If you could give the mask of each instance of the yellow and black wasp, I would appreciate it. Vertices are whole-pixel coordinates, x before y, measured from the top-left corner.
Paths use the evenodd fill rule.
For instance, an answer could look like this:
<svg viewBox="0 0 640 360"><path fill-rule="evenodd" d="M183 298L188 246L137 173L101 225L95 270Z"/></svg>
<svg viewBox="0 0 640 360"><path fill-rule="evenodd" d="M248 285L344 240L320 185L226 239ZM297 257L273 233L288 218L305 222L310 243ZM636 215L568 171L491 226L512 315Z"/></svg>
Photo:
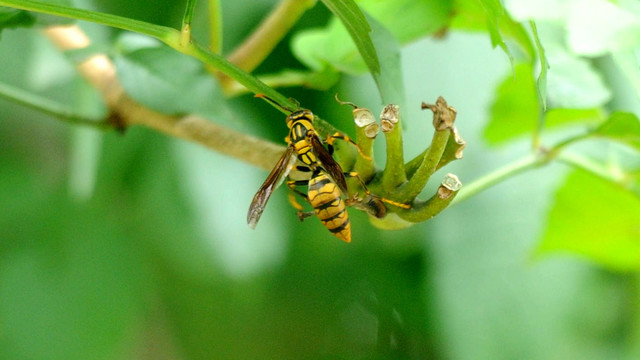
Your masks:
<svg viewBox="0 0 640 360"><path fill-rule="evenodd" d="M296 170L313 173L310 180L289 181L287 185L293 190L308 200L322 222L334 235L345 241L350 242L350 225L344 202L341 197L341 193L348 195L348 191L345 176L341 167L333 158L331 152L332 144L335 139L342 139L350 142L357 146L348 136L338 133L329 136L325 141L329 146L330 150L325 149L322 141L313 126L314 115L309 109L301 109L292 112L287 118L287 125L290 131L285 140L288 145L284 153L252 200L247 216L247 222L251 228L255 228L273 191L280 185L299 159L303 166L296 166ZM294 188L299 185L309 185L308 193L304 194ZM300 218L306 217L302 212L302 207L293 200L292 204L298 209ZM375 211L382 216L384 205L380 205ZM376 204L371 196L369 202ZM272 102L268 97L260 96Z"/></svg>

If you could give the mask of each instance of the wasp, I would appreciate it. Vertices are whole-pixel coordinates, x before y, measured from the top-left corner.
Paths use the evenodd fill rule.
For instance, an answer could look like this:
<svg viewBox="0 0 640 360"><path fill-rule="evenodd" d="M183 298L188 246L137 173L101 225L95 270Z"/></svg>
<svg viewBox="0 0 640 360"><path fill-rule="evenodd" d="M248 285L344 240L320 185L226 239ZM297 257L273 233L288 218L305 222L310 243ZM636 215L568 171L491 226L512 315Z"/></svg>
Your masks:
<svg viewBox="0 0 640 360"><path fill-rule="evenodd" d="M372 195L358 174L354 172L344 173L345 177L354 177L359 181L365 192L365 197L361 200L357 194L343 201L339 187L321 168L317 168L308 180L292 180L287 182L287 186L295 193L301 196L315 209L310 212L304 212L302 206L296 201L294 196L290 193L289 202L298 210L297 215L301 221L315 213L326 228L338 238L346 242L351 242L350 222L345 206L353 206L365 211L378 218L386 216L386 206L382 203L389 200ZM299 191L295 187L305 185L309 187L306 194ZM302 166L296 166L297 170L311 172L311 170Z"/></svg>
<svg viewBox="0 0 640 360"><path fill-rule="evenodd" d="M303 212L303 207L297 202L292 193L289 199L290 203L298 210L298 216L301 220L315 213L326 228L333 234L340 239L346 242L351 242L350 222L346 208L346 202L342 199L340 190L337 185L321 168L317 168L312 174L311 178L307 180L288 181L287 185L291 190L307 200L314 210L311 212ZM306 194L297 190L295 186L307 185L308 189Z"/></svg>
<svg viewBox="0 0 640 360"><path fill-rule="evenodd" d="M286 119L289 133L285 140L288 145L285 151L252 200L247 216L247 222L251 228L255 228L273 191L280 185L295 165L296 161L300 161L304 165L295 167L298 170L312 173L310 180L289 181L287 185L308 200L324 224L335 234L339 233L338 237L346 241L350 241L350 228L344 202L341 197L341 193L348 194L345 175L341 167L332 157L333 141L338 138L358 146L347 136L338 132L330 136L324 141L328 144L329 150L325 149L322 141L313 126L314 115L309 109L301 109L292 112ZM294 189L298 185L309 185L309 191L306 195ZM332 215L340 216L342 229L338 231L334 226L336 219L330 219ZM334 202L326 203L321 199L330 199ZM270 101L276 103L265 96L256 95ZM296 207L300 213L302 208L298 203ZM324 211L331 207L330 211Z"/></svg>

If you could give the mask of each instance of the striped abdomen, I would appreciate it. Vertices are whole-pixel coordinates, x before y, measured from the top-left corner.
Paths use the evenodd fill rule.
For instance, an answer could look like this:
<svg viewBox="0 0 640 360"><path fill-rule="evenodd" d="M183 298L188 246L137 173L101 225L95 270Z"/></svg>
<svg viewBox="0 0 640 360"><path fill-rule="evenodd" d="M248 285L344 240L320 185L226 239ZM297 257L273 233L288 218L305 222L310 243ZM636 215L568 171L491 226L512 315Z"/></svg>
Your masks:
<svg viewBox="0 0 640 360"><path fill-rule="evenodd" d="M308 197L310 203L314 209L317 216L328 229L336 236L340 239L346 242L351 242L350 223L344 201L342 200L340 191L337 186L325 173L320 173L309 180Z"/></svg>

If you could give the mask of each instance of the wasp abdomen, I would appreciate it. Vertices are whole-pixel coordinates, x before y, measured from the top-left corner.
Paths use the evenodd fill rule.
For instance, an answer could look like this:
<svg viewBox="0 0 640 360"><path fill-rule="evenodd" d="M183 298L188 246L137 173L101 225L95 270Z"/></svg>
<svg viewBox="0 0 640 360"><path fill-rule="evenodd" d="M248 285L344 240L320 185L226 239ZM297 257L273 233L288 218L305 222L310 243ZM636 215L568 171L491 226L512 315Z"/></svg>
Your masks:
<svg viewBox="0 0 640 360"><path fill-rule="evenodd" d="M340 191L338 187L329 177L324 174L320 174L309 181L308 193L307 195L310 203L314 209L317 216L328 229L338 238L346 242L351 242L350 223L344 201L342 200Z"/></svg>

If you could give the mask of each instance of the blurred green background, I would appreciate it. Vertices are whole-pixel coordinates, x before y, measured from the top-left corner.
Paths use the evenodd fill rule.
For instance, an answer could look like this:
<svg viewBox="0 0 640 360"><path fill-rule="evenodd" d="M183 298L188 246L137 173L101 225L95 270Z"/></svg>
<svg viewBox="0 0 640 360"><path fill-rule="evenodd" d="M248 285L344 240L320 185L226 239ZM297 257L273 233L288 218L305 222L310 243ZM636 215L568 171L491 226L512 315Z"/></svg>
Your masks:
<svg viewBox="0 0 640 360"><path fill-rule="evenodd" d="M351 210L353 243L345 244L330 235L314 217L300 224L282 188L274 194L256 231L248 228L244 219L251 199L268 173L242 162L138 126L121 134L68 125L0 98L0 359L627 359L640 357L639 284L637 274L609 271L568 253L540 258L532 255L546 227L547 215L567 168L554 164L516 177L446 210L432 220L403 230L385 231L372 227L363 213ZM530 151L529 140L491 149L481 137L498 84L513 71L502 50L493 50L487 33L451 32L440 38L423 38L402 48L402 65L406 95L404 151L408 160L426 148L432 136L431 115L420 110L420 101L434 102L441 94L458 112L457 127L468 144L463 157L437 174L422 195L428 198L446 172L455 173L465 184ZM105 112L98 95L76 75L72 62L49 44L38 29L3 30L0 45L0 81L99 115ZM351 111L334 103L333 94L379 113L382 107L371 75L345 75L336 86L325 92L294 88L282 91L352 135ZM225 126L281 143L287 131L281 114L248 95L226 101L210 94L197 94L228 110ZM181 22L183 2L137 2L113 0L106 2L77 1L74 5L175 27ZM265 0L223 1L225 53L239 43L270 10L274 2ZM303 67L290 53L288 36L257 72ZM81 22L96 44L117 54L118 31ZM304 16L292 33L325 24L332 15L319 3ZM194 37L206 40L206 4L200 3ZM384 143L380 138L376 147L377 159L384 159ZM391 336L392 343L388 348L377 339Z"/></svg>

